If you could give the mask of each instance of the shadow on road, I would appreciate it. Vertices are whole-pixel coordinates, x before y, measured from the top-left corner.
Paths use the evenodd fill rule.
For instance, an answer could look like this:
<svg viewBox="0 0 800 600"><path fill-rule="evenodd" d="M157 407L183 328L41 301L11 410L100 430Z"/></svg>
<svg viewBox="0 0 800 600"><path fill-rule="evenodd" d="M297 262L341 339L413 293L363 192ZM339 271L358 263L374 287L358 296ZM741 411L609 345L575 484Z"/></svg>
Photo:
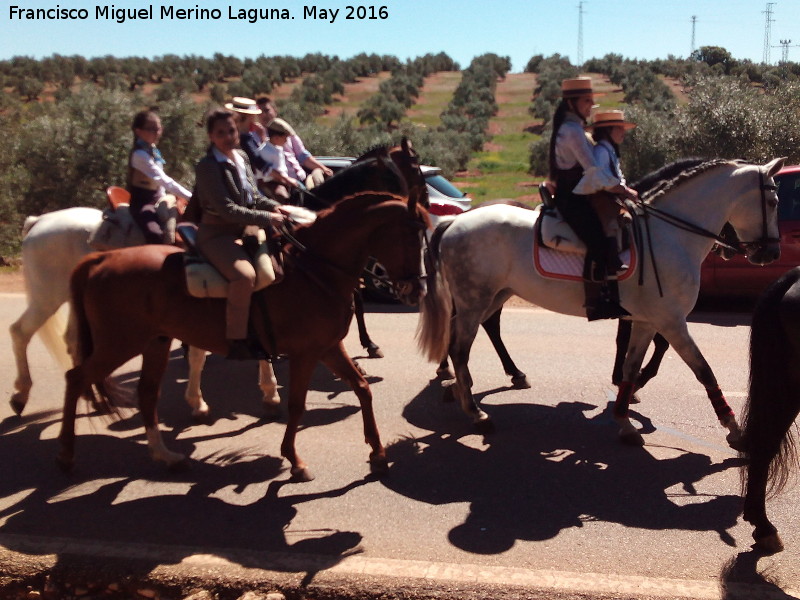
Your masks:
<svg viewBox="0 0 800 600"><path fill-rule="evenodd" d="M278 494L289 479L287 465L277 454L277 448L252 447L197 456L198 444L209 439L234 437L265 423L240 417L246 415L261 416L261 393L257 385L256 363L236 363L210 357L203 378L204 394L218 419L241 423L241 427L222 431L204 427L193 429L189 409L181 399L185 389L186 365L179 350L172 353L158 410L167 447L193 457L187 470L173 474L151 461L143 447L145 438L140 415L136 409L120 409L117 415L99 418L83 402L79 406L78 422L92 414L90 433L84 427L76 442L76 466L74 472L65 475L54 464L59 442L54 437L60 426L60 411L41 412L6 418L0 425L0 460L13 469L13 476L0 477L0 497L7 499L0 513L0 534L7 549L36 554L26 539L73 540L120 545L145 544L167 549L175 563L192 554L230 548L224 557L245 567L277 569L282 563L287 571L306 573L307 578L360 550L362 533L341 530L295 531L290 527L301 503L340 496L375 481L368 477L317 493ZM349 418L360 411L353 395L346 403L333 401L328 405L309 410L303 418L304 428L322 426ZM350 387L320 367L311 386L333 398ZM144 559L130 564L131 576L146 575L153 567L172 561ZM120 383L134 390L138 373L120 376ZM288 364L276 364L279 379L287 380ZM275 554L287 557L276 562ZM69 561L68 552L59 561Z"/></svg>
<svg viewBox="0 0 800 600"><path fill-rule="evenodd" d="M429 504L471 503L467 519L449 532L449 541L459 548L476 554L496 554L510 549L517 540L547 540L572 527L581 527L586 521L604 521L647 530L715 531L730 546L736 545L728 530L736 524L741 502L737 495L704 496L695 492L695 483L714 473L740 465L735 457L714 465L708 456L683 450L676 458L658 460L642 448L623 447L617 440L609 409L590 418L586 415L598 407L581 402L562 402L555 406L531 404L497 404L489 408L497 430L480 440L457 404L443 404L440 400L440 385L435 380L407 405L403 414L409 422L432 433L423 437L399 441L388 449L393 466L384 484L400 494Z"/></svg>

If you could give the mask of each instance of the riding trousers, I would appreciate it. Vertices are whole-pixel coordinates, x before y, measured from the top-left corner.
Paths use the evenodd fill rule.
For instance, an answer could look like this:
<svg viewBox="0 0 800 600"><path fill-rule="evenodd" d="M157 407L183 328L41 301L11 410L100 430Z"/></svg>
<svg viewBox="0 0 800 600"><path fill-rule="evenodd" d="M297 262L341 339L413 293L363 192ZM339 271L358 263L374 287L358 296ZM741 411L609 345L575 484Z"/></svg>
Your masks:
<svg viewBox="0 0 800 600"><path fill-rule="evenodd" d="M200 252L229 282L228 294L226 304L226 338L230 340L238 340L247 338L251 298L255 284L256 272L244 247L236 242L242 235L242 226L233 224L215 225L201 223L198 229L197 246Z"/></svg>
<svg viewBox="0 0 800 600"><path fill-rule="evenodd" d="M158 199L156 191L143 188L136 186L130 186L129 190L131 194L130 205L130 211L131 215L144 234L145 238L147 244L160 244L164 243L165 234L157 214L156 203Z"/></svg>

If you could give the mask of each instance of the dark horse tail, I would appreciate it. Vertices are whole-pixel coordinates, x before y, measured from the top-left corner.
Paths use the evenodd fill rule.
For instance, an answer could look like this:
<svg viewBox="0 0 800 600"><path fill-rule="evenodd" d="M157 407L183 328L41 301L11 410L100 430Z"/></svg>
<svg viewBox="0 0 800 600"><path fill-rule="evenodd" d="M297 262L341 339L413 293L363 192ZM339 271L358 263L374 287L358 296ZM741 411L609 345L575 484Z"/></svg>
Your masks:
<svg viewBox="0 0 800 600"><path fill-rule="evenodd" d="M748 397L742 414L743 418L745 450L750 456L751 464L769 464L767 495L772 496L780 492L787 483L792 465L797 462L797 449L791 425L797 415L800 393L793 383L792 372L799 364L795 351L785 327L787 314L781 309L786 307L786 294L800 279L800 268L794 268L770 286L760 298L754 311L750 339L750 373ZM796 314L800 323L800 304Z"/></svg>

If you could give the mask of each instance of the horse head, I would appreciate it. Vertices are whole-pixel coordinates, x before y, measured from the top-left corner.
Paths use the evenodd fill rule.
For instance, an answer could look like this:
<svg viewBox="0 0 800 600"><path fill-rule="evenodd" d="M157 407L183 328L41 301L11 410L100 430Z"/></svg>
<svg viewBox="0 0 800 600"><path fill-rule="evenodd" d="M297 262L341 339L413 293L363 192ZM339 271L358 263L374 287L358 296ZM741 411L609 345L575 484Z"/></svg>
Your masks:
<svg viewBox="0 0 800 600"><path fill-rule="evenodd" d="M321 210L331 206L343 198L358 193L369 191L379 193L388 193L403 196L408 196L408 185L403 174L389 157L388 150L384 148L383 152L375 152L366 158L362 157L316 187L310 195L314 201L306 205L315 210Z"/></svg>
<svg viewBox="0 0 800 600"><path fill-rule="evenodd" d="M370 237L369 250L370 255L375 257L387 271L392 286L399 300L406 305L414 305L418 304L424 292L422 269L422 250L425 239L425 233L430 226L430 220L426 209L417 204L413 199L409 198L405 206L394 208L391 220L387 219Z"/></svg>
<svg viewBox="0 0 800 600"><path fill-rule="evenodd" d="M765 265L780 258L780 235L778 227L777 211L778 203L777 188L773 177L783 166L786 158L777 158L764 165L749 165L745 168L756 173L747 174L746 190L743 201L737 203L729 219L740 239L739 246L745 253L750 264Z"/></svg>
<svg viewBox="0 0 800 600"><path fill-rule="evenodd" d="M388 156L395 164L408 186L408 195L411 200L427 209L430 207L427 185L419 161L419 156L409 139L404 136L399 145L374 147L363 154L357 159L356 163L372 158L377 158L381 156Z"/></svg>

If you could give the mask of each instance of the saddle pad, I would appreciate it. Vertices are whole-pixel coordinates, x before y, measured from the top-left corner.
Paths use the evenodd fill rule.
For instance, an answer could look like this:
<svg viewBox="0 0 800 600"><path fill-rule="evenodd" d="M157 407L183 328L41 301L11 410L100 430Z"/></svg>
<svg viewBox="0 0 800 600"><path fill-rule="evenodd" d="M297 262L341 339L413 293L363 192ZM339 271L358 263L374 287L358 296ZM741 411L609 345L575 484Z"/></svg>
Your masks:
<svg viewBox="0 0 800 600"><path fill-rule="evenodd" d="M538 273L543 277L578 281L582 281L582 277L584 261L584 255L571 252L564 252L545 247L540 244L538 239L535 235L533 252L534 266ZM630 277L636 269L636 253L631 249L627 249L619 255L622 262L629 265L629 269L619 278L620 282Z"/></svg>
<svg viewBox="0 0 800 600"><path fill-rule="evenodd" d="M228 281L221 275L217 269L200 257L184 255L187 291L191 296L201 298L226 298L228 293ZM261 290L275 281L275 275L272 260L267 250L267 244L261 244L254 260L254 265L256 273L256 282L254 291Z"/></svg>

